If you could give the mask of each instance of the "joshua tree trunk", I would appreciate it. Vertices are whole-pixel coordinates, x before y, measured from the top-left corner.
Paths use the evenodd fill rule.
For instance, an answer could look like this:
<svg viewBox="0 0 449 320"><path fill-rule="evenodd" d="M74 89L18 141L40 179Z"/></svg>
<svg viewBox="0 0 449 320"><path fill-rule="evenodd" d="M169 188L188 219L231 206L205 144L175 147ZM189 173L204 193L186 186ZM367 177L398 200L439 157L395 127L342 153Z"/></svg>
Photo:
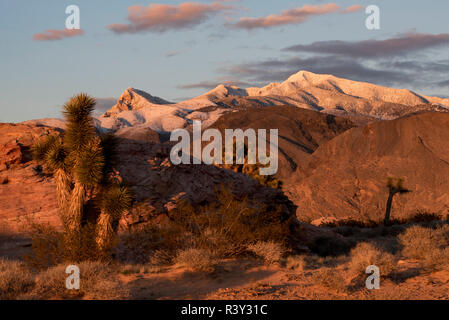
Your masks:
<svg viewBox="0 0 449 320"><path fill-rule="evenodd" d="M389 222L391 210L393 198L395 194L394 192L390 191L389 194L388 201L387 201L385 217L384 223L386 226Z"/></svg>
<svg viewBox="0 0 449 320"><path fill-rule="evenodd" d="M114 232L112 224L113 224L113 219L111 215L103 211L102 211L98 219L97 225L96 236L96 242L100 252L107 252L112 242L113 238Z"/></svg>
<svg viewBox="0 0 449 320"><path fill-rule="evenodd" d="M62 169L57 169L54 175L56 183L57 196L58 204L58 209L59 215L65 229L69 228L68 227L68 205L70 197L71 187L71 180L68 174Z"/></svg>
<svg viewBox="0 0 449 320"><path fill-rule="evenodd" d="M72 232L79 233L81 229L81 225L82 217L84 209L85 201L85 188L80 182L76 182L71 194L71 197L69 207L69 213L68 217L67 222L68 229Z"/></svg>

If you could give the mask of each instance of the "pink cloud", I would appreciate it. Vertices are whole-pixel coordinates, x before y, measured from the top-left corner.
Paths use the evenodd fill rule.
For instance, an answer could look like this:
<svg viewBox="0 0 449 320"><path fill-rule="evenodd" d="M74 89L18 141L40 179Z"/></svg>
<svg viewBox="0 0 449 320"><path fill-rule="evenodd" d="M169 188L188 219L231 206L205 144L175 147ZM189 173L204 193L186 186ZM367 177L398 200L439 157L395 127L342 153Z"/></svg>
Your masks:
<svg viewBox="0 0 449 320"><path fill-rule="evenodd" d="M84 31L80 29L67 29L61 30L51 29L41 33L37 33L33 35L33 39L36 41L48 41L61 40L64 38L79 36L84 34Z"/></svg>
<svg viewBox="0 0 449 320"><path fill-rule="evenodd" d="M134 33L147 31L148 32L163 32L172 29L181 29L195 26L202 23L212 15L232 8L234 7L224 5L219 2L215 2L210 4L206 4L194 2L185 2L176 6L161 4L151 4L147 7L139 5L135 5L128 8L128 16L129 24L112 24L107 27L115 33Z"/></svg>
<svg viewBox="0 0 449 320"><path fill-rule="evenodd" d="M335 13L342 13L340 14L350 13L362 10L362 7L358 5L351 6L345 9L334 3L328 3L330 4L314 5L305 5L301 7L288 10L283 10L281 14L274 14L263 17L256 18L246 17L241 18L237 23L229 24L228 25L234 28L248 29L249 30L259 28L267 28L290 24L298 24L303 23L309 19L310 17Z"/></svg>
<svg viewBox="0 0 449 320"><path fill-rule="evenodd" d="M351 13L361 11L365 8L364 7L360 5L354 5L349 7L345 9L344 9L342 13Z"/></svg>

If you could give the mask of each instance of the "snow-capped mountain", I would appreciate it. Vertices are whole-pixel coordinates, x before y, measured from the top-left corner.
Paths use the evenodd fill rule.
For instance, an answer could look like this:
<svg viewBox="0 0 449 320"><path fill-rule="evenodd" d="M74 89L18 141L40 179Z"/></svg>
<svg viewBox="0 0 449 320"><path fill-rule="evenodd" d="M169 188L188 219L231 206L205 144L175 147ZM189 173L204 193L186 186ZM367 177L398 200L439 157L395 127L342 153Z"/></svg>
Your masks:
<svg viewBox="0 0 449 320"><path fill-rule="evenodd" d="M316 74L305 71L300 71L281 83L271 83L261 88L253 87L245 89L234 86L220 85L208 92L195 98L177 103L173 103L161 98L133 88L127 88L112 108L95 119L97 127L102 130L110 130L115 131L124 127L148 127L158 132L169 132L175 129L188 127L194 119L201 120L204 127L210 126L225 113L252 107L287 105L337 115L349 117L365 123L376 120L390 120L421 111L438 111L449 112L449 99L425 96L406 89L396 89L363 82L354 81L336 77L332 75ZM56 123L53 119L37 120L42 124L49 122Z"/></svg>

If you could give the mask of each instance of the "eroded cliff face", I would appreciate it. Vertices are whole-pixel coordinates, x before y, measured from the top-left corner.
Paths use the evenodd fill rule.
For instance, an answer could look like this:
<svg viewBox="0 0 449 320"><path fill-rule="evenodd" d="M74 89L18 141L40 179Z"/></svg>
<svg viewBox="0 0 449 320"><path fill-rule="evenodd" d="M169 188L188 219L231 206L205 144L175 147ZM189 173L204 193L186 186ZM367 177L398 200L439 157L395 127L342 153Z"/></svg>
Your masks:
<svg viewBox="0 0 449 320"><path fill-rule="evenodd" d="M386 183L388 177L404 179L404 186L412 192L402 195L397 195L394 199L392 215L396 218L405 218L420 211L437 214L444 217L449 213L449 114L431 112L414 115L391 121L378 122L362 128L353 128L322 145L313 153L305 167L305 177L292 181L289 187L289 194L292 200L298 207L298 217L308 220L324 217L354 218L360 220L381 220L385 211L385 207L388 194Z"/></svg>
<svg viewBox="0 0 449 320"><path fill-rule="evenodd" d="M0 124L0 230L7 232L18 232L27 228L31 222L35 222L48 223L52 225L58 226L57 209L55 193L55 185L52 177L48 176L41 172L37 163L33 161L30 149L32 145L42 137L51 134L59 134L60 131L52 128L42 126L19 124Z"/></svg>
<svg viewBox="0 0 449 320"><path fill-rule="evenodd" d="M133 188L136 196L137 206L125 215L120 223L122 229L127 229L147 222L151 219L162 219L183 199L195 205L203 205L215 200L217 191L222 185L230 187L234 194L242 198L246 196L259 202L282 207L283 212L289 215L295 216L295 207L281 192L262 186L247 176L213 166L199 165L200 166L187 165L173 166L169 160L170 143L161 143L158 133L148 128L124 129L118 131L118 173L125 182ZM43 173L37 163L32 160L30 148L38 140L47 134L60 134L55 129L30 125L0 124L1 135L0 147L2 151L0 159L0 223L4 232L22 232L33 222L49 224L60 227L56 202L54 179Z"/></svg>

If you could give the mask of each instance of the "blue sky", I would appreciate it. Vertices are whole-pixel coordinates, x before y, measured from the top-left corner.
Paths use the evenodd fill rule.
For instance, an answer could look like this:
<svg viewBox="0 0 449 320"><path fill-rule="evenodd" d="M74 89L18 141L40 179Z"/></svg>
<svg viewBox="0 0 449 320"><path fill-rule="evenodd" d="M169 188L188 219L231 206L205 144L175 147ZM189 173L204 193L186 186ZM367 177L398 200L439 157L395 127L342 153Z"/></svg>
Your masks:
<svg viewBox="0 0 449 320"><path fill-rule="evenodd" d="M173 101L202 94L218 82L235 82L242 85L263 85L272 81L281 81L288 75L303 69L387 85L409 88L425 94L449 95L449 35L447 38L449 4L448 0L420 1L363 0L345 1L295 1L287 0L197 1L209 6L215 5L233 8L214 12L186 28L170 26L161 31L155 27L141 28L139 32L117 33L107 27L112 24L128 24L128 6L140 5L144 8L156 3L177 6L186 1L82 0L42 0L38 1L0 0L0 35L2 42L0 56L2 76L0 80L0 122L15 122L44 117L60 117L61 105L71 96L79 92L86 92L98 98L118 97L127 87L134 87ZM324 5L334 3L344 9L353 5L364 7L373 3L381 8L381 30L369 30L365 28L365 9L345 14L335 13L312 15L303 21L251 29L234 27L242 17L258 18L305 6ZM52 29L64 30L66 17L65 8L72 4L78 5L81 12L81 27L85 34L56 41L33 41L33 35ZM404 49L386 54L380 52L371 58L359 54L370 44L366 40L379 40L374 43L375 50L383 51L383 47L395 48L395 43L406 43ZM345 52L336 54L334 40L341 40ZM282 50L299 44L300 50ZM314 49L313 43L319 43L319 50ZM381 42L390 38L393 42Z"/></svg>

